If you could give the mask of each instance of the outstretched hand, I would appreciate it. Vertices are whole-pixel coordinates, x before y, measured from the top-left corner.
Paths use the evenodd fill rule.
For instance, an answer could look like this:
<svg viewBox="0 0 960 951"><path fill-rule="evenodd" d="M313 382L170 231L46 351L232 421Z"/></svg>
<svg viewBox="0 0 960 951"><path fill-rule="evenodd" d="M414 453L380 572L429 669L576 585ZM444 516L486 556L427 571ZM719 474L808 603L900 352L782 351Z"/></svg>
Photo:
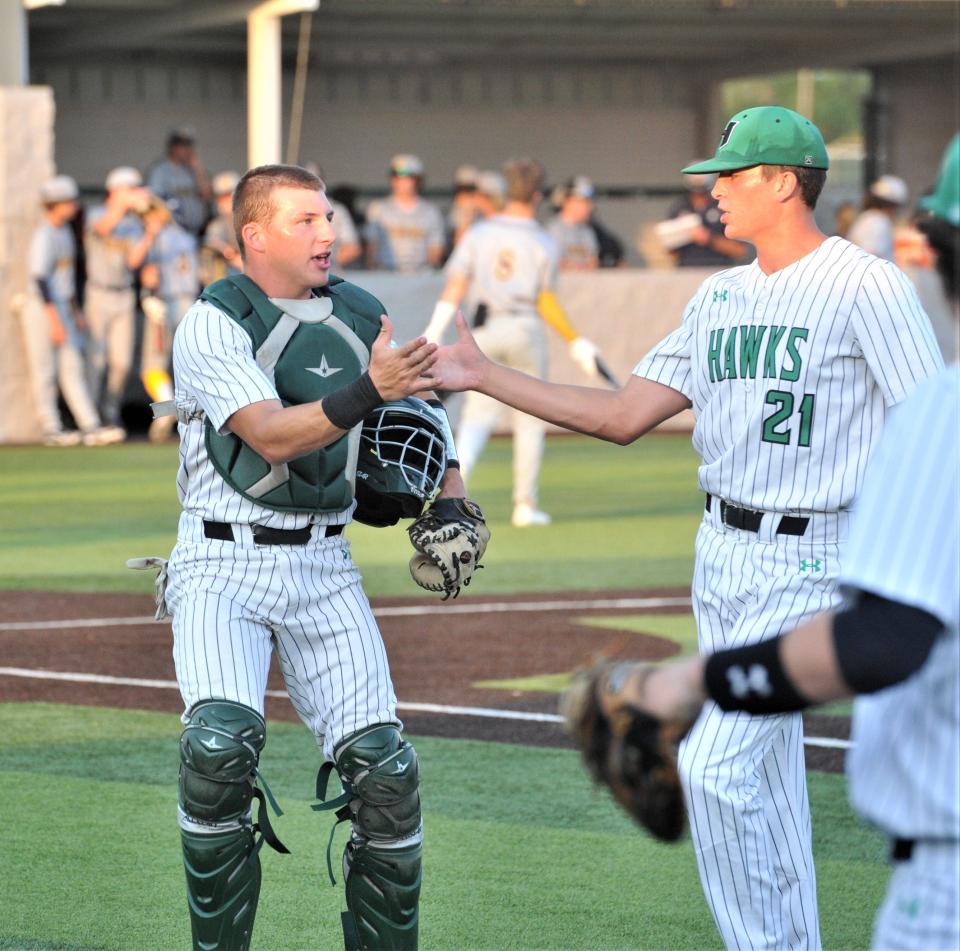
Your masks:
<svg viewBox="0 0 960 951"><path fill-rule="evenodd" d="M436 361L437 346L428 342L422 336L398 347L392 344L393 326L387 315L381 315L381 330L372 346L369 370L370 378L382 399L386 401L400 399L418 392L434 388L438 383L434 368Z"/></svg>
<svg viewBox="0 0 960 951"><path fill-rule="evenodd" d="M457 341L453 344L439 348L433 371L439 381L437 385L444 390L453 391L461 391L480 388L492 363L479 349L462 313L458 312L455 319Z"/></svg>

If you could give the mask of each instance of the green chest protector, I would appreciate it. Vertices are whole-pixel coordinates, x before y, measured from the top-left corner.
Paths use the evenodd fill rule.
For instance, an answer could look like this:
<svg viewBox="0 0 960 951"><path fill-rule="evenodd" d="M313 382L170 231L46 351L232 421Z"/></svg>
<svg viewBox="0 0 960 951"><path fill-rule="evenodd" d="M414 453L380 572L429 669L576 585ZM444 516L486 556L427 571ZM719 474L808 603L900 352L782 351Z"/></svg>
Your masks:
<svg viewBox="0 0 960 951"><path fill-rule="evenodd" d="M381 303L370 294L338 277L331 277L328 285L314 291L323 303L309 320L283 312L246 275L232 275L206 287L200 298L216 306L242 327L251 338L255 361L273 382L285 407L315 401L358 378L367 369L371 346L380 330ZM353 501L360 433L359 425L332 444L282 464L272 465L233 433L218 433L207 418L204 423L206 448L211 463L228 485L244 497L272 510L325 513L343 511Z"/></svg>

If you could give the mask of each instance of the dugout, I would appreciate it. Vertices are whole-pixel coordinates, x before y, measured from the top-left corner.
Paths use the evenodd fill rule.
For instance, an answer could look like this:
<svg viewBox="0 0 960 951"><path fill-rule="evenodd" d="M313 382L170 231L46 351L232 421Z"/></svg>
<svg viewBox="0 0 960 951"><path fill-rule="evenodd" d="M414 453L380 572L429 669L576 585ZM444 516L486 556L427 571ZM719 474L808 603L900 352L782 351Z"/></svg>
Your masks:
<svg viewBox="0 0 960 951"><path fill-rule="evenodd" d="M428 189L447 190L459 163L495 168L509 155L532 154L544 160L553 182L583 172L598 185L600 218L632 246L641 224L661 216L678 186L678 169L693 156L710 153L723 112L718 84L727 78L795 69L856 68L869 70L874 80L866 109L868 176L890 170L905 178L915 196L931 183L942 148L957 124L956 5L950 0L519 0L511 5L468 0L324 0L312 18L298 155L321 162L330 183L351 182L367 197L383 190L389 155L412 150L426 162ZM204 164L211 170L246 167L248 17L261 4L239 0L71 0L24 13L17 3L2 5L0 119L7 131L0 161L0 325L15 345L0 352L0 441L15 439L27 428L30 410L23 406L22 368L8 305L25 280L21 248L38 211L28 199L55 167L94 192L107 169L121 163L146 168L160 156L167 130L186 121L196 128ZM282 149L288 144L301 18L290 14L280 22ZM283 0L272 0L275 11L290 9ZM583 332L600 337L588 323Z"/></svg>

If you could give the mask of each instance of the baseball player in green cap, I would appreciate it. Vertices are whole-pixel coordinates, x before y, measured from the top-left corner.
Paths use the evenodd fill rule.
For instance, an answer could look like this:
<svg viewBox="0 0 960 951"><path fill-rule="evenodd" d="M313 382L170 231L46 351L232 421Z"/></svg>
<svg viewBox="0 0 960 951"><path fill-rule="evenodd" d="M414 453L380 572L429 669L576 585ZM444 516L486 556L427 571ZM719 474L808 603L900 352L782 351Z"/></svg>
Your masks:
<svg viewBox="0 0 960 951"><path fill-rule="evenodd" d="M838 604L839 553L868 459L876 445L887 411L943 366L939 348L913 287L898 268L837 237L827 237L817 228L813 213L830 164L821 134L810 119L776 106L743 109L725 123L714 158L684 168L684 173L717 173L714 190L727 238L753 243L757 260L713 274L704 281L684 311L682 324L637 364L628 383L618 391L551 384L494 364L478 350L461 318L456 345L440 349L435 372L445 390L475 389L551 423L626 445L686 408L695 409L694 446L700 454L699 484L705 495L704 517L697 536L692 598L702 653L763 642ZM680 747L679 764L702 884L723 941L730 948L820 948L801 715L794 711L768 716L728 713L710 701Z"/></svg>

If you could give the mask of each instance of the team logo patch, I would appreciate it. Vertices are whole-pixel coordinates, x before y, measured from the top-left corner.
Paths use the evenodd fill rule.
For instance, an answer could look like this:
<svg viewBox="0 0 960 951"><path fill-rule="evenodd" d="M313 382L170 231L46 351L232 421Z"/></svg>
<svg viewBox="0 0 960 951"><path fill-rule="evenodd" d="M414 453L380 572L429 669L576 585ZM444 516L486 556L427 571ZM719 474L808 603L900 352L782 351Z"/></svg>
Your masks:
<svg viewBox="0 0 960 951"><path fill-rule="evenodd" d="M340 367L331 367L329 366L325 355L321 355L320 367L306 368L309 372L316 374L322 378L327 378L344 369Z"/></svg>
<svg viewBox="0 0 960 951"><path fill-rule="evenodd" d="M739 120L731 120L723 130L719 143L718 148L722 148L726 146L729 139L734 129L739 122Z"/></svg>
<svg viewBox="0 0 960 951"><path fill-rule="evenodd" d="M824 564L822 560L818 559L800 559L800 571L808 573L813 572L820 572L824 570Z"/></svg>
<svg viewBox="0 0 960 951"><path fill-rule="evenodd" d="M725 289L721 290L714 290L712 298L713 302L727 302L729 295L729 291Z"/></svg>

